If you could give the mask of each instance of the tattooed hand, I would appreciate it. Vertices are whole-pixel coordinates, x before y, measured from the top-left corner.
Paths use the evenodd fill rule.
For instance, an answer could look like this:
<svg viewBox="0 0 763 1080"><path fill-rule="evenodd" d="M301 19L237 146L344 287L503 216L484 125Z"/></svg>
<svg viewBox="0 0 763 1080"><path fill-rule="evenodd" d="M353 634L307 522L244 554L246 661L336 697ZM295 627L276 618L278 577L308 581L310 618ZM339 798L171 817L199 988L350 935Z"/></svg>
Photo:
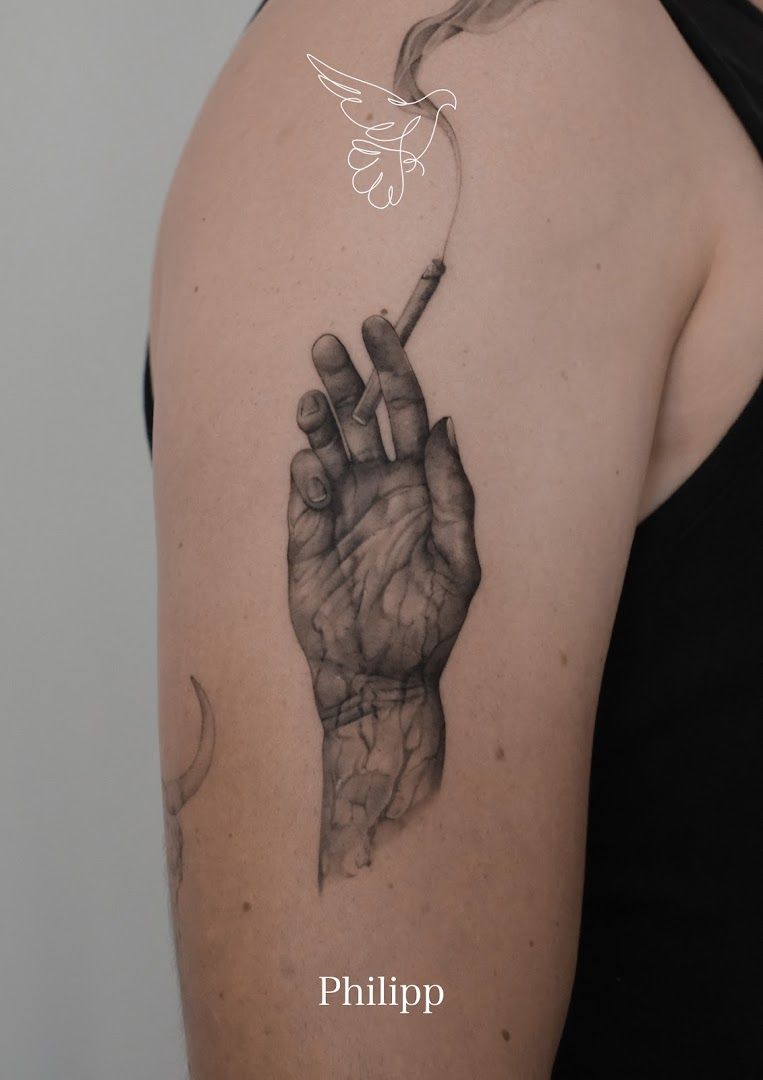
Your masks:
<svg viewBox="0 0 763 1080"><path fill-rule="evenodd" d="M351 417L364 385L341 342L327 334L313 346L313 359L334 409L322 392L312 391L300 399L297 419L311 446L293 458L289 519L289 598L293 625L310 667L317 707L324 729L324 789L320 877L333 873L350 875L371 861L372 843L381 824L398 820L437 788L444 754L444 721L439 694L439 680L481 577L474 535L474 496L460 459L450 419L440 420L430 431L424 399L417 380L392 325L375 315L362 326L365 345L378 373L390 420L396 459L388 460L375 415L365 427Z"/></svg>

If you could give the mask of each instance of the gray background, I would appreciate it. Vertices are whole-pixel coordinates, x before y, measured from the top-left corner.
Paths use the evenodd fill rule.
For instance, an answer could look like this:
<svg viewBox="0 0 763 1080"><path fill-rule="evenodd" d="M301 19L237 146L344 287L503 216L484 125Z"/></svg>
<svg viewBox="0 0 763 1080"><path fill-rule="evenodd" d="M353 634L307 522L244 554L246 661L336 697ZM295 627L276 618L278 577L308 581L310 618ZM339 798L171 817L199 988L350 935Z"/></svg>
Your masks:
<svg viewBox="0 0 763 1080"><path fill-rule="evenodd" d="M0 780L0 1074L6 1080L173 1080L185 1075L165 891L155 705L154 559L150 467L142 429L140 382L153 238L171 173L202 99L253 8L255 0L136 0L71 0L66 5L4 0L0 4L0 338L2 383L0 387L0 667L3 711Z"/></svg>

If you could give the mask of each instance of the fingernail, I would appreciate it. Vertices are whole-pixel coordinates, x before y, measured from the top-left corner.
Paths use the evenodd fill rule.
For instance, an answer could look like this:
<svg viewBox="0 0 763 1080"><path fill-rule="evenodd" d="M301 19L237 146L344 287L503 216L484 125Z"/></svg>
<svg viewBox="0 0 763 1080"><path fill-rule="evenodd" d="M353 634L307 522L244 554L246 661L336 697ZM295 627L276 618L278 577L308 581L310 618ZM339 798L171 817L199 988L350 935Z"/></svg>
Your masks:
<svg viewBox="0 0 763 1080"><path fill-rule="evenodd" d="M320 401L317 395L313 394L309 394L303 398L301 406L301 415L306 416L312 415L318 411L320 407Z"/></svg>
<svg viewBox="0 0 763 1080"><path fill-rule="evenodd" d="M320 478L316 477L311 477L307 483L307 493L310 501L317 504L325 501L328 497L328 493L326 488Z"/></svg>
<svg viewBox="0 0 763 1080"><path fill-rule="evenodd" d="M446 431L449 443L454 450L458 451L458 446L455 434L455 431L452 419L449 416L446 420Z"/></svg>

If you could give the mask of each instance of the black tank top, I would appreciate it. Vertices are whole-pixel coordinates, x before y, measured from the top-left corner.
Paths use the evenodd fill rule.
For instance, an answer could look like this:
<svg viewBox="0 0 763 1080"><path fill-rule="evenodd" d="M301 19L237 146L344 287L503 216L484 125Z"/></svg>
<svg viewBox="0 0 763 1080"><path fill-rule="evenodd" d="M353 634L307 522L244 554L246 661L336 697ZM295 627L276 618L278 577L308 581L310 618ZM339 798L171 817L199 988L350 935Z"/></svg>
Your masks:
<svg viewBox="0 0 763 1080"><path fill-rule="evenodd" d="M591 779L586 872L578 966L568 1017L552 1077L562 1080L763 1080L763 443L763 383L719 445L689 479L636 530L603 678L595 729ZM747 0L662 0L679 30L728 100L763 156L763 14ZM145 385L146 416L150 438L153 402L148 364Z"/></svg>
<svg viewBox="0 0 763 1080"><path fill-rule="evenodd" d="M763 583L763 383L709 459L636 530L603 678L594 737L582 925L577 974L553 1077L562 1080L763 1080ZM747 0L662 0L678 28L729 101L763 156L763 14Z"/></svg>

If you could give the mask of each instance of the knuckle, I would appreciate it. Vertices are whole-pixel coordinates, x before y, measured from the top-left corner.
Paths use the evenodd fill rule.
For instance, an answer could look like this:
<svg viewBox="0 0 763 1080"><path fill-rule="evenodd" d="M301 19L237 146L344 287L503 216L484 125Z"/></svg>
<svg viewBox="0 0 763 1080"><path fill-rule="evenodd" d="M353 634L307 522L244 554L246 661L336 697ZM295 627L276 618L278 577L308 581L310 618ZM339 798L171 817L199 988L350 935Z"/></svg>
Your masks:
<svg viewBox="0 0 763 1080"><path fill-rule="evenodd" d="M330 452L341 450L341 442L337 431L332 425L324 424L310 435L310 443L314 450Z"/></svg>
<svg viewBox="0 0 763 1080"><path fill-rule="evenodd" d="M385 400L389 413L399 413L412 408L419 408L423 403L423 396L400 390L389 395Z"/></svg>
<svg viewBox="0 0 763 1080"><path fill-rule="evenodd" d="M341 390L334 396L334 402L337 412L343 414L347 412L351 412L357 404L358 398L354 386L352 389L348 387Z"/></svg>
<svg viewBox="0 0 763 1080"><path fill-rule="evenodd" d="M304 473L307 468L314 467L315 457L312 451L306 449L302 449L293 456L291 463L291 475L296 478Z"/></svg>

